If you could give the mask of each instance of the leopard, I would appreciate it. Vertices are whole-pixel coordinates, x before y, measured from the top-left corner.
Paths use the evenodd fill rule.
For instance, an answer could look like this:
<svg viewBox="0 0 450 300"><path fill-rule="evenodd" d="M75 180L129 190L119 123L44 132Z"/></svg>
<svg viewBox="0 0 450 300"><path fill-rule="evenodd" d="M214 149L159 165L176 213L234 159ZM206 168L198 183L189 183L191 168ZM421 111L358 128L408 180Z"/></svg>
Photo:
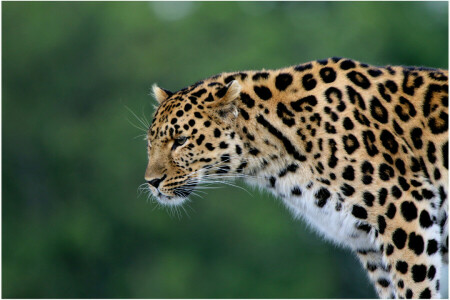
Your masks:
<svg viewBox="0 0 450 300"><path fill-rule="evenodd" d="M333 57L274 70L224 72L200 81L175 93L153 84L152 90L157 103L146 137L148 157L145 181L151 193L161 205L182 206L203 184L223 180L242 179L245 183L269 192L282 201L295 218L302 219L324 238L355 253L380 298L440 298L440 271L448 267L448 69L400 66L393 65L377 66L346 58Z"/></svg>

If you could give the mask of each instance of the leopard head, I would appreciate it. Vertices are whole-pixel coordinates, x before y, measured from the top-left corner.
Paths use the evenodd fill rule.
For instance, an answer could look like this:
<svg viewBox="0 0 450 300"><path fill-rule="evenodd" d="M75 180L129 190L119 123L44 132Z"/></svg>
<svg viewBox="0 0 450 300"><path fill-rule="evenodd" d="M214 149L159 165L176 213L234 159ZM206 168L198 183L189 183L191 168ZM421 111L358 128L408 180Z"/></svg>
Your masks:
<svg viewBox="0 0 450 300"><path fill-rule="evenodd" d="M238 114L238 109L236 103L240 95L241 87L237 81L233 81L225 85L218 83L211 84L200 83L175 93L165 90L154 85L153 90L154 95L159 104L147 135L148 149L148 164L145 174L145 179L151 192L160 204L172 206L182 204L193 191L202 183L210 183L225 175L240 172L242 168L242 162L238 157L243 148L242 141L235 132L235 124Z"/></svg>

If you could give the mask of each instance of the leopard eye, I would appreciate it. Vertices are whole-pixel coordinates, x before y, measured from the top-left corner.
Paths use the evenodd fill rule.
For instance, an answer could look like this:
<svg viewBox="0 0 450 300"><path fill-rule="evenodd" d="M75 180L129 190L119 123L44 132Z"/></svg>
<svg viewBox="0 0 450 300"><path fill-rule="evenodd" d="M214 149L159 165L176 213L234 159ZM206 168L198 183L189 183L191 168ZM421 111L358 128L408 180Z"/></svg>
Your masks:
<svg viewBox="0 0 450 300"><path fill-rule="evenodd" d="M173 144L172 149L173 150L182 145L187 141L187 138L182 136L180 137L179 137L175 139Z"/></svg>

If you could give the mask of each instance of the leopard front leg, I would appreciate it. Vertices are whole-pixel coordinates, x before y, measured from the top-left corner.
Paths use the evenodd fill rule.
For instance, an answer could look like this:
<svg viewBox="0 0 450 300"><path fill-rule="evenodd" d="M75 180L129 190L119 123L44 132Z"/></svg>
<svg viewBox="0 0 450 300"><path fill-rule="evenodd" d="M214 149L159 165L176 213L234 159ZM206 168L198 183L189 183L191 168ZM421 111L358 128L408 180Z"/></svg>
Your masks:
<svg viewBox="0 0 450 300"><path fill-rule="evenodd" d="M389 298L397 298L396 293L395 283L393 283L392 275L389 269L385 260L383 260L383 249L360 249L356 251L356 252L359 259L367 271L369 277L374 285L377 292L380 298L384 299Z"/></svg>
<svg viewBox="0 0 450 300"><path fill-rule="evenodd" d="M437 223L437 212L435 202L435 193L422 187L422 188L405 192L397 199L386 204L384 214L377 217L383 219L382 226L379 230L378 240L384 247L383 258L387 263L387 267L390 271L397 297L404 298L440 298L439 281L442 261L439 249L441 241L440 227Z"/></svg>

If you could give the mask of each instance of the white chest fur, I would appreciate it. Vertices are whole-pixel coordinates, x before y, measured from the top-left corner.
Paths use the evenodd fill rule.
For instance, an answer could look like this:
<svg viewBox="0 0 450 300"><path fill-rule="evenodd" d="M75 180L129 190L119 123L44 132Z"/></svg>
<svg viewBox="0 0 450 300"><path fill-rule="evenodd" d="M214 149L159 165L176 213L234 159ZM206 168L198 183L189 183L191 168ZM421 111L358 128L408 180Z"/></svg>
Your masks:
<svg viewBox="0 0 450 300"><path fill-rule="evenodd" d="M258 173L257 179L252 180L248 180L250 184L255 185L270 191L276 196L282 199L284 203L295 217L303 219L309 225L324 237L338 244L349 247L353 249L360 249L375 248L374 237L375 232L366 225L362 223L351 214L352 207L336 192L333 191L331 187L314 180L307 170L301 168L293 163L290 171L286 169L286 164L281 168L274 166L266 168Z"/></svg>

